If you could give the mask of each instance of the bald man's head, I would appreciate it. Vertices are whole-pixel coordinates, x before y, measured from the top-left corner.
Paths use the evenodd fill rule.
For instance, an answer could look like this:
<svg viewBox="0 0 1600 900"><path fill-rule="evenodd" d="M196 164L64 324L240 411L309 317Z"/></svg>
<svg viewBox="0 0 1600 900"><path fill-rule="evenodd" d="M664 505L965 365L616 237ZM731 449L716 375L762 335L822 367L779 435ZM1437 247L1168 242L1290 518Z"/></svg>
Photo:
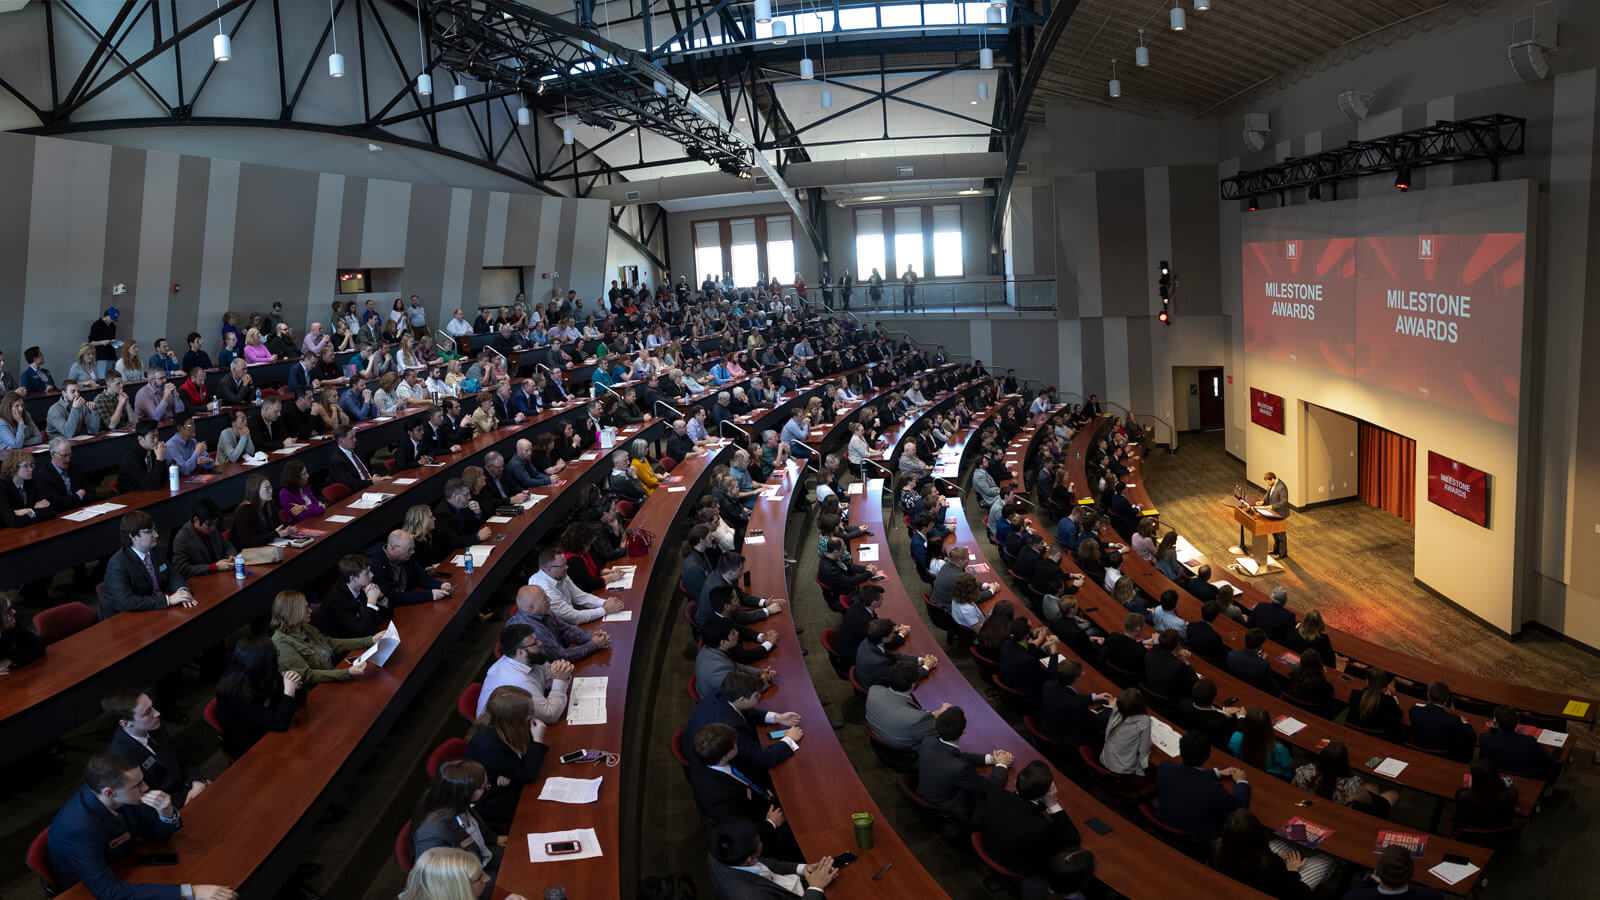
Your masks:
<svg viewBox="0 0 1600 900"><path fill-rule="evenodd" d="M519 612L527 613L531 615L546 615L550 609L548 598L540 587L531 584L520 587L516 595L515 602Z"/></svg>

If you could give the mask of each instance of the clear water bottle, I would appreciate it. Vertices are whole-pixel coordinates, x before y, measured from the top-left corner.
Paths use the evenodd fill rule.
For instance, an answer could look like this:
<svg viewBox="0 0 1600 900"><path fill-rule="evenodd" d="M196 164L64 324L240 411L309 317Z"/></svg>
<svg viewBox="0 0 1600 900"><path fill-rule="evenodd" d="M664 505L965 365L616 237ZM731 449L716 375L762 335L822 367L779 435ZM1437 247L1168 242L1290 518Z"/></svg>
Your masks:
<svg viewBox="0 0 1600 900"><path fill-rule="evenodd" d="M245 559L241 552L234 557L234 572L236 580L241 581L245 579Z"/></svg>
<svg viewBox="0 0 1600 900"><path fill-rule="evenodd" d="M171 464L168 471L169 479L169 490L175 493L179 491L180 487L180 480L179 469L176 464Z"/></svg>
<svg viewBox="0 0 1600 900"><path fill-rule="evenodd" d="M473 574L474 570L474 559L473 554L469 548L464 554L464 570L467 575Z"/></svg>

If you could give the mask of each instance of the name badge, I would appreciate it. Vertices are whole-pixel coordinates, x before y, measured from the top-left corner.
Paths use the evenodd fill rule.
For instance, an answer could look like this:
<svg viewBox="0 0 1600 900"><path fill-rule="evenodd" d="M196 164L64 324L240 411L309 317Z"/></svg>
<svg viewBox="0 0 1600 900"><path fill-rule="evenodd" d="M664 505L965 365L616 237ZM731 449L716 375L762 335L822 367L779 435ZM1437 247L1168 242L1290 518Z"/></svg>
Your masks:
<svg viewBox="0 0 1600 900"><path fill-rule="evenodd" d="M156 758L153 756L149 756L141 763L141 769L148 770L154 766L157 762Z"/></svg>
<svg viewBox="0 0 1600 900"><path fill-rule="evenodd" d="M167 570L168 566L164 563L158 567L158 571L163 572Z"/></svg>
<svg viewBox="0 0 1600 900"><path fill-rule="evenodd" d="M108 847L115 850L132 839L131 833L125 832L108 842Z"/></svg>

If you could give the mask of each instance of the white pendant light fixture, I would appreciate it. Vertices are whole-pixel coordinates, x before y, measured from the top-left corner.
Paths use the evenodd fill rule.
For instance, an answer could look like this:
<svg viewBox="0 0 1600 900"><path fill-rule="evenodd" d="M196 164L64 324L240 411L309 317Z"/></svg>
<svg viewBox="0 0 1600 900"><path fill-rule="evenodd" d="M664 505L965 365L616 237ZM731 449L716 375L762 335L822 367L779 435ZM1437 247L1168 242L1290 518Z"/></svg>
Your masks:
<svg viewBox="0 0 1600 900"><path fill-rule="evenodd" d="M811 80L814 76L814 65L808 54L803 29L801 29L798 15L795 20L797 33L800 37L802 45L802 57L799 68L801 80ZM800 14L804 15L804 9Z"/></svg>
<svg viewBox="0 0 1600 900"><path fill-rule="evenodd" d="M980 49L979 60L979 67L983 70L992 70L994 67L994 51L990 48L985 47Z"/></svg>
<svg viewBox="0 0 1600 900"><path fill-rule="evenodd" d="M1175 5L1169 14L1170 26L1172 31L1179 32L1186 30L1186 14L1182 6L1175 2Z"/></svg>
<svg viewBox="0 0 1600 900"><path fill-rule="evenodd" d="M416 78L416 90L419 95L426 97L432 95L432 83L431 76L427 73L428 61L423 29L422 19L421 0L417 2L417 14L419 41L419 52L422 70Z"/></svg>
<svg viewBox="0 0 1600 900"><path fill-rule="evenodd" d="M345 73L345 64L344 57L338 52L336 24L336 17L334 13L333 0L329 0L330 12L330 27L332 34L333 51L328 58L329 74L331 78L342 78Z"/></svg>
<svg viewBox="0 0 1600 900"><path fill-rule="evenodd" d="M1138 29L1139 39L1139 44L1135 52L1136 65L1139 67L1148 67L1150 64L1149 49L1143 44L1143 28Z"/></svg>
<svg viewBox="0 0 1600 900"><path fill-rule="evenodd" d="M787 43L787 39L788 31L786 22L780 19L772 20L771 27L772 43L775 45L783 45Z"/></svg>
<svg viewBox="0 0 1600 900"><path fill-rule="evenodd" d="M829 109L832 105L832 96L831 91L826 88L826 41L820 41L819 46L821 65L821 79L823 86L820 96L820 104L823 109Z"/></svg>
<svg viewBox="0 0 1600 900"><path fill-rule="evenodd" d="M217 21L218 25L218 34L213 37L213 54L215 62L228 62L231 58L231 39L223 30L222 18L219 14ZM217 7L220 11L220 0L218 0Z"/></svg>
<svg viewBox="0 0 1600 900"><path fill-rule="evenodd" d="M531 121L531 110L525 105L518 107L516 116L518 126L528 126Z"/></svg>
<svg viewBox="0 0 1600 900"><path fill-rule="evenodd" d="M991 25L1000 25L1003 21L1003 4L990 5L986 10L986 22Z"/></svg>
<svg viewBox="0 0 1600 900"><path fill-rule="evenodd" d="M766 24L772 22L772 17L771 4L770 0L754 0L753 8L755 21L760 24Z"/></svg>
<svg viewBox="0 0 1600 900"><path fill-rule="evenodd" d="M977 100L986 100L989 94L989 90L987 82L979 81L977 87Z"/></svg>
<svg viewBox="0 0 1600 900"><path fill-rule="evenodd" d="M832 94L830 90L826 89L821 91L820 100L820 106L824 109L830 109L832 106Z"/></svg>
<svg viewBox="0 0 1600 900"><path fill-rule="evenodd" d="M800 77L805 80L811 80L814 76L814 62L807 57L803 57L800 63Z"/></svg>
<svg viewBox="0 0 1600 900"><path fill-rule="evenodd" d="M1112 60L1112 77L1109 82L1108 88L1110 98L1120 98L1122 92L1120 80L1116 77L1115 60Z"/></svg>
<svg viewBox="0 0 1600 900"><path fill-rule="evenodd" d="M563 128L563 145L572 145L575 139L571 127Z"/></svg>
<svg viewBox="0 0 1600 900"><path fill-rule="evenodd" d="M467 88L465 84L458 83L453 86L452 96L454 101L462 101L466 99L468 94Z"/></svg>
<svg viewBox="0 0 1600 900"><path fill-rule="evenodd" d="M1196 12L1207 12L1211 7L1211 0L1193 0L1193 6Z"/></svg>

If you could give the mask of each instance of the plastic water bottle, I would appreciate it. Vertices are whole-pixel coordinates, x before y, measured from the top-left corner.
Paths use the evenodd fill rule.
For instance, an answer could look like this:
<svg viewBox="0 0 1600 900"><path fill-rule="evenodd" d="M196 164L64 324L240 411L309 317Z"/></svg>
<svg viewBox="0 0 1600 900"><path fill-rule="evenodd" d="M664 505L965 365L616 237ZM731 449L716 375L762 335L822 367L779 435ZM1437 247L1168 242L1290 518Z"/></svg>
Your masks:
<svg viewBox="0 0 1600 900"><path fill-rule="evenodd" d="M245 559L241 552L234 557L234 572L236 580L241 581L245 579Z"/></svg>
<svg viewBox="0 0 1600 900"><path fill-rule="evenodd" d="M180 488L180 481L179 468L175 463L169 466L169 490L174 493L178 492Z"/></svg>
<svg viewBox="0 0 1600 900"><path fill-rule="evenodd" d="M469 575L473 574L474 570L474 556L469 548L464 555L464 569L466 574Z"/></svg>

